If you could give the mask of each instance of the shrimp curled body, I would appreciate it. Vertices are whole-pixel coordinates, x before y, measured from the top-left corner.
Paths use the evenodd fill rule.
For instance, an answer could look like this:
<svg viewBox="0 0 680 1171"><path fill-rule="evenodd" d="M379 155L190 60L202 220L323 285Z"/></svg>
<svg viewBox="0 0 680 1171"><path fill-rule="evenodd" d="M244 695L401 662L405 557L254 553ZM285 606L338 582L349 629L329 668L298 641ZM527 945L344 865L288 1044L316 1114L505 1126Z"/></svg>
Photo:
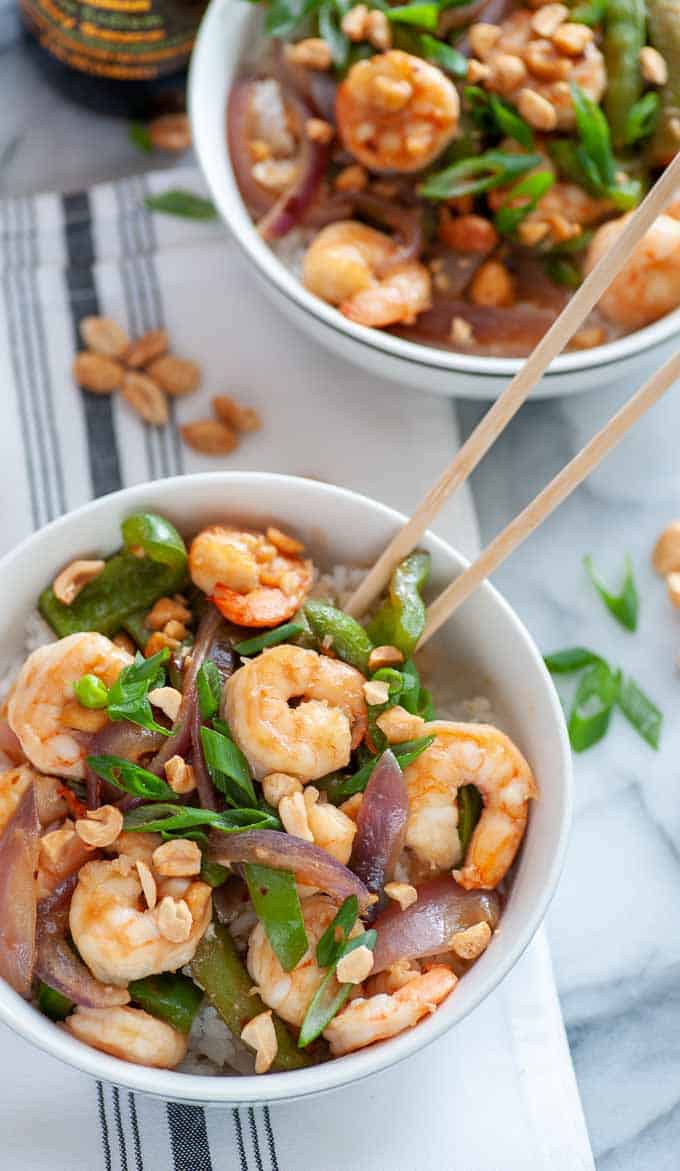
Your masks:
<svg viewBox="0 0 680 1171"><path fill-rule="evenodd" d="M316 779L348 764L351 751L361 740L366 729L367 711L363 691L364 678L359 671L345 663L299 647L284 645L268 649L238 670L228 681L223 700L223 714L238 745L244 753L257 779L279 772L295 777L304 783ZM297 706L288 706L299 699Z"/></svg>
<svg viewBox="0 0 680 1171"><path fill-rule="evenodd" d="M623 267L600 299L598 307L607 319L627 330L640 329L680 306L680 204L675 204L665 213L659 216L633 251ZM591 240L586 257L585 272L590 272L603 254L615 246L633 212L600 226Z"/></svg>
<svg viewBox="0 0 680 1171"><path fill-rule="evenodd" d="M80 1006L64 1022L65 1028L74 1036L85 1044L126 1061L151 1067L170 1069L176 1067L186 1054L189 1038L165 1022L140 1009L127 1007L101 1008L87 1008Z"/></svg>
<svg viewBox="0 0 680 1171"><path fill-rule="evenodd" d="M178 969L189 962L209 924L211 915L211 887L200 881L185 881L177 905L184 904L191 916L191 926L185 939L174 942L162 933L165 898L153 910L145 907L140 879L134 863L123 855L115 860L89 862L81 868L71 903L69 921L72 936L79 953L94 975L103 982L115 985L126 985L131 980Z"/></svg>
<svg viewBox="0 0 680 1171"><path fill-rule="evenodd" d="M414 1026L426 1015L435 1011L436 1007L445 999L455 986L458 977L445 965L435 965L426 973L418 975L393 994L380 993L366 999L360 998L354 1000L337 1015L326 1028L323 1035L329 1043L333 1056L340 1056L396 1035Z"/></svg>
<svg viewBox="0 0 680 1171"><path fill-rule="evenodd" d="M422 169L445 148L457 132L460 104L455 86L439 68L413 55L396 49L358 62L352 66L337 92L336 111L338 129L344 146L360 163L374 171L408 173Z"/></svg>
<svg viewBox="0 0 680 1171"><path fill-rule="evenodd" d="M308 248L303 261L303 279L305 286L323 300L338 306L343 314L357 323L376 328L402 323L412 323L418 315L431 305L431 280L427 267L416 261L397 261L398 245L387 235L360 222L348 220L329 224L319 232Z"/></svg>
<svg viewBox="0 0 680 1171"><path fill-rule="evenodd" d="M463 867L453 872L457 881L467 889L494 889L512 864L524 834L528 815L528 801L537 795L537 788L529 765L512 741L498 729L489 725L436 721L423 725L422 735L435 735L435 742L404 771L409 801L406 843L423 862L438 870L449 869L460 861L460 842L457 830L458 821L457 794L459 788L470 784L476 786L482 797L484 808L469 845Z"/></svg>
<svg viewBox="0 0 680 1171"><path fill-rule="evenodd" d="M94 674L110 687L124 668L133 662L132 655L99 633L82 632L73 634L33 651L23 665L8 706L9 723L29 761L42 772L79 779L85 777L85 758L87 754L87 735L67 727L65 712L67 705L75 705L74 685L83 674Z"/></svg>

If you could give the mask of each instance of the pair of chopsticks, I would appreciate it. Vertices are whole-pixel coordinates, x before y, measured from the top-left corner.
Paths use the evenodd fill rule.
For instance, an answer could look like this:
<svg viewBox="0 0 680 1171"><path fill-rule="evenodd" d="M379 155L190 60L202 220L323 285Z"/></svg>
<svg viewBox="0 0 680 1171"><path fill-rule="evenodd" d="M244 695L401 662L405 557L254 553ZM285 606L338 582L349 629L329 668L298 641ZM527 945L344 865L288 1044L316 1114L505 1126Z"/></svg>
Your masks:
<svg viewBox="0 0 680 1171"><path fill-rule="evenodd" d="M627 223L615 246L601 258L573 297L427 494L409 519L384 550L345 607L355 618L364 614L386 586L395 567L412 551L449 495L462 485L520 408L552 360L562 351L673 195L680 182L680 156L679 152ZM419 646L423 645L468 597L588 476L646 411L680 378L680 351L672 356L635 394L514 520L490 543L477 560L444 590L428 609L426 624Z"/></svg>

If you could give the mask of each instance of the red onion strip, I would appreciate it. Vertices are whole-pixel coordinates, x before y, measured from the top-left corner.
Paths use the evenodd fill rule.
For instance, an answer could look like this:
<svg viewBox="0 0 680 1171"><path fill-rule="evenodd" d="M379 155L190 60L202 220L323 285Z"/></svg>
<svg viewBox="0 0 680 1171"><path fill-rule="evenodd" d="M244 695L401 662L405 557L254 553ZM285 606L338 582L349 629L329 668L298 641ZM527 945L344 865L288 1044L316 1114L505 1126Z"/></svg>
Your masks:
<svg viewBox="0 0 680 1171"><path fill-rule="evenodd" d="M64 915L51 918L39 914L35 974L48 985L77 1004L93 1008L105 1008L129 1004L130 997L126 988L103 984L93 976L85 965L75 954L66 941Z"/></svg>
<svg viewBox="0 0 680 1171"><path fill-rule="evenodd" d="M249 132L250 102L254 87L258 83L253 79L243 79L234 83L229 94L227 110L227 138L229 153L238 187L245 204L253 215L263 215L276 201L276 195L265 190L254 178L252 172L253 161L249 153L248 143L251 136Z"/></svg>
<svg viewBox="0 0 680 1171"><path fill-rule="evenodd" d="M395 902L377 916L373 924L377 932L373 972L382 971L401 959L411 959L438 954L446 949L452 935L484 920L494 930L500 915L500 899L495 892L465 891L449 876L442 876L418 886L418 900L403 911Z"/></svg>
<svg viewBox="0 0 680 1171"><path fill-rule="evenodd" d="M393 753L389 750L384 752L367 785L357 819L357 832L349 865L351 869L364 883L370 892L381 896L385 883L391 880L398 859L403 847L408 813L408 798L402 772Z"/></svg>
<svg viewBox="0 0 680 1171"><path fill-rule="evenodd" d="M34 790L32 784L24 795L0 840L0 977L4 978L18 994L26 998L30 997L35 955L37 901L35 877L38 861L40 838L40 829Z"/></svg>
<svg viewBox="0 0 680 1171"><path fill-rule="evenodd" d="M215 830L210 835L211 858L223 864L237 862L252 863L293 872L298 880L321 889L339 901L356 894L361 910L371 904L371 896L365 885L353 872L333 858L328 852L304 840L283 832L274 830L253 830L226 836Z"/></svg>
<svg viewBox="0 0 680 1171"><path fill-rule="evenodd" d="M329 157L328 145L311 141L303 131L308 119L313 116L313 112L303 100L289 92L284 92L284 104L296 114L301 136L297 176L292 186L279 197L274 205L258 223L258 230L262 238L269 241L281 238L298 224L313 201L326 171Z"/></svg>

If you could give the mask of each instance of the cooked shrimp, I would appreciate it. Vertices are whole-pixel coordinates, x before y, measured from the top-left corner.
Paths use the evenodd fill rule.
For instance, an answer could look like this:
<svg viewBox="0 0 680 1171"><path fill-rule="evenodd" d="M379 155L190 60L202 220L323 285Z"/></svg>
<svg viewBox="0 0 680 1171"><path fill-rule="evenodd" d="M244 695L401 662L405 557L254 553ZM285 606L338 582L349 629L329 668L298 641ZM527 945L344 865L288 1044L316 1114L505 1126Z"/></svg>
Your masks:
<svg viewBox="0 0 680 1171"><path fill-rule="evenodd" d="M333 1056L340 1056L382 1040L390 1038L414 1026L426 1015L433 1012L452 990L457 982L455 974L443 965L435 965L427 972L408 981L402 988L390 995L384 993L375 995L367 999L359 998L352 1001L327 1026L323 1034L329 1044Z"/></svg>
<svg viewBox="0 0 680 1171"><path fill-rule="evenodd" d="M680 221L672 214L665 213L659 216L633 251L598 303L599 309L608 320L628 330L640 329L680 306ZM585 272L589 273L603 254L613 248L631 216L632 212L597 228L586 253Z"/></svg>
<svg viewBox="0 0 680 1171"><path fill-rule="evenodd" d="M189 555L189 569L193 582L208 595L227 619L239 625L250 627L264 627L275 626L291 617L300 606L313 581L313 567L311 562L298 556L282 552L261 533L244 531L221 526L212 526L201 531L191 544Z"/></svg>
<svg viewBox="0 0 680 1171"><path fill-rule="evenodd" d="M201 881L189 882L182 899L175 900L175 909L190 918L188 935L176 943L163 933L166 929L164 917L168 909L163 898L152 911L146 907L137 870L131 859L122 856L114 861L91 861L81 868L71 903L69 919L71 932L79 953L94 975L105 983L124 986L131 980L178 969L190 961L211 919L211 888Z"/></svg>
<svg viewBox="0 0 680 1171"><path fill-rule="evenodd" d="M355 63L337 90L336 111L338 130L344 146L360 163L374 171L414 172L424 168L448 145L458 129L459 101L455 87L440 69L418 57L398 50L392 50Z"/></svg>
<svg viewBox="0 0 680 1171"><path fill-rule="evenodd" d="M359 222L348 220L329 224L319 232L308 248L303 261L303 280L306 287L322 299L340 307L341 312L350 319L367 326L382 327L398 323L410 323L430 305L431 285L430 275L425 266L416 261L389 264L398 256L398 247L389 236Z"/></svg>
<svg viewBox="0 0 680 1171"><path fill-rule="evenodd" d="M496 887L510 867L523 837L528 815L528 800L537 795L536 785L529 765L511 740L498 729L489 725L435 721L424 726L423 735L435 734L435 742L404 771L409 800L406 842L421 861L438 870L448 869L460 862L460 841L458 835L457 791L461 786L472 784L478 788L484 803L482 815L472 837L462 869L453 874L466 889Z"/></svg>
<svg viewBox="0 0 680 1171"><path fill-rule="evenodd" d="M24 794L31 784L35 786L38 817L43 826L64 816L67 811L66 801L60 794L60 786L56 779L51 777L43 777L26 764L21 764L0 774L0 834L15 812Z"/></svg>
<svg viewBox="0 0 680 1171"><path fill-rule="evenodd" d="M115 682L122 669L133 662L132 656L104 636L93 631L73 634L32 652L21 669L8 708L9 722L30 762L40 771L80 779L84 777L88 735L71 729L65 722L66 705L78 705L74 698L74 684L84 674L95 674L109 687Z"/></svg>
<svg viewBox="0 0 680 1171"><path fill-rule="evenodd" d="M513 12L499 25L500 36L484 58L484 64L490 69L490 76L481 82L488 89L497 90L512 101L516 101L521 90L529 90L547 100L556 112L556 129L572 129L576 123L570 84L575 83L597 103L602 98L606 85L606 69L603 56L592 39L586 42L582 52L577 55L562 54L551 41L539 37L530 26L535 14L524 7ZM509 57L520 59L516 73L509 74L503 67Z"/></svg>
<svg viewBox="0 0 680 1171"><path fill-rule="evenodd" d="M247 959L247 966L251 977L257 986L262 1000L284 1020L297 1027L301 1026L310 1003L324 975L316 960L316 945L337 912L337 907L326 895L316 894L304 899L301 904L303 918L309 944L309 948L293 970L287 973L283 970L268 940L262 923L258 923L250 934ZM336 981L331 981L334 987L328 991L331 997L340 987ZM351 935L360 934L361 926L356 924Z"/></svg>
<svg viewBox="0 0 680 1171"><path fill-rule="evenodd" d="M304 783L314 780L348 764L351 750L361 741L367 725L367 712L363 689L364 678L358 670L341 661L296 646L283 645L267 650L240 668L228 681L223 700L223 714L229 725L233 738L244 753L257 779L261 779L269 773L284 772Z"/></svg>
<svg viewBox="0 0 680 1171"><path fill-rule="evenodd" d="M156 1017L140 1009L131 1007L87 1008L79 1005L64 1023L64 1027L79 1040L98 1050L108 1053L123 1060L151 1067L173 1069L183 1060L188 1047L188 1037Z"/></svg>

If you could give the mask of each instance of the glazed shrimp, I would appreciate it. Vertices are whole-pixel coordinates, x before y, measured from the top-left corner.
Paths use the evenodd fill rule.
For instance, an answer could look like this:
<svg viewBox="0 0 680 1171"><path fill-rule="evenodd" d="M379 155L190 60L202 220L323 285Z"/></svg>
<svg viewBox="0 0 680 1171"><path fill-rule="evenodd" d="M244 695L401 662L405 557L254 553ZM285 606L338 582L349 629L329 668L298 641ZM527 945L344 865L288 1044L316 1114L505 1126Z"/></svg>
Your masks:
<svg viewBox="0 0 680 1171"><path fill-rule="evenodd" d="M309 1005L324 975L316 961L316 945L337 912L337 907L326 895L316 894L302 900L301 906L309 948L293 970L289 972L284 971L270 945L262 924L258 923L250 934L247 959L247 966L251 977L257 986L262 1000L284 1020L298 1028L302 1023ZM329 990L329 995L333 995L340 987L334 980L334 988ZM351 935L360 934L361 926L356 924Z"/></svg>
<svg viewBox="0 0 680 1171"><path fill-rule="evenodd" d="M200 881L187 882L182 897L176 899L169 895L161 899L153 909L149 909L144 900L138 871L131 859L122 856L113 861L91 861L81 868L71 903L69 918L70 930L79 953L94 975L105 983L124 986L131 980L180 968L191 960L211 920L211 887Z"/></svg>
<svg viewBox="0 0 680 1171"><path fill-rule="evenodd" d="M226 618L236 624L251 627L275 626L291 617L300 606L313 581L313 564L299 556L303 545L279 533L280 548L261 533L244 531L221 526L211 526L198 534L191 544L189 555L189 572L194 583L207 594Z"/></svg>
<svg viewBox="0 0 680 1171"><path fill-rule="evenodd" d="M426 1015L433 1012L455 987L458 979L450 969L442 965L434 965L428 972L416 976L391 995L383 993L377 994L367 999L356 998L336 1016L325 1029L323 1035L328 1042L333 1056L341 1056L379 1041L390 1038L414 1026Z"/></svg>
<svg viewBox="0 0 680 1171"><path fill-rule="evenodd" d="M233 738L244 753L257 780L271 773L285 773L305 783L314 780L348 764L351 750L361 741L366 728L367 712L363 689L364 679L359 671L345 663L299 647L282 645L267 650L238 670L228 681L223 698L223 714L229 725ZM298 701L297 706L291 707L291 701Z"/></svg>
<svg viewBox="0 0 680 1171"><path fill-rule="evenodd" d="M435 742L403 772L409 799L406 843L421 861L438 870L449 869L460 861L460 841L458 835L457 791L462 786L470 784L477 786L485 807L469 844L463 868L454 872L457 881L467 889L496 887L512 864L526 828L529 799L537 795L536 785L528 763L510 739L498 729L489 725L435 721L424 726L423 735L435 734Z"/></svg>
<svg viewBox="0 0 680 1171"><path fill-rule="evenodd" d="M680 306L680 221L677 217L677 203L667 213L661 214L635 248L619 274L611 283L597 305L607 319L627 330L640 329ZM603 254L614 246L633 212L601 226L595 233L586 253L585 274L589 273Z"/></svg>
<svg viewBox="0 0 680 1171"><path fill-rule="evenodd" d="M338 130L344 146L359 162L374 171L407 173L423 169L445 148L458 131L459 99L454 85L440 69L413 55L397 50L391 50L354 64L337 90L336 111Z"/></svg>
<svg viewBox="0 0 680 1171"><path fill-rule="evenodd" d="M181 1062L187 1051L188 1037L161 1020L140 1009L130 1007L88 1008L80 1006L64 1021L64 1026L74 1037L94 1048L129 1062L151 1067L172 1069Z"/></svg>
<svg viewBox="0 0 680 1171"><path fill-rule="evenodd" d="M79 705L74 697L74 684L84 674L95 674L110 688L123 668L134 662L132 656L104 636L94 632L74 633L31 653L20 671L15 689L8 705L9 722L28 760L40 771L78 779L84 778L88 734L76 730Z"/></svg>
<svg viewBox="0 0 680 1171"><path fill-rule="evenodd" d="M431 306L431 281L429 271L417 261L397 262L398 246L389 236L357 221L338 221L323 228L310 244L303 261L303 282L308 289L327 302L338 306L344 315L360 324L377 328L399 323L412 323L420 313Z"/></svg>

